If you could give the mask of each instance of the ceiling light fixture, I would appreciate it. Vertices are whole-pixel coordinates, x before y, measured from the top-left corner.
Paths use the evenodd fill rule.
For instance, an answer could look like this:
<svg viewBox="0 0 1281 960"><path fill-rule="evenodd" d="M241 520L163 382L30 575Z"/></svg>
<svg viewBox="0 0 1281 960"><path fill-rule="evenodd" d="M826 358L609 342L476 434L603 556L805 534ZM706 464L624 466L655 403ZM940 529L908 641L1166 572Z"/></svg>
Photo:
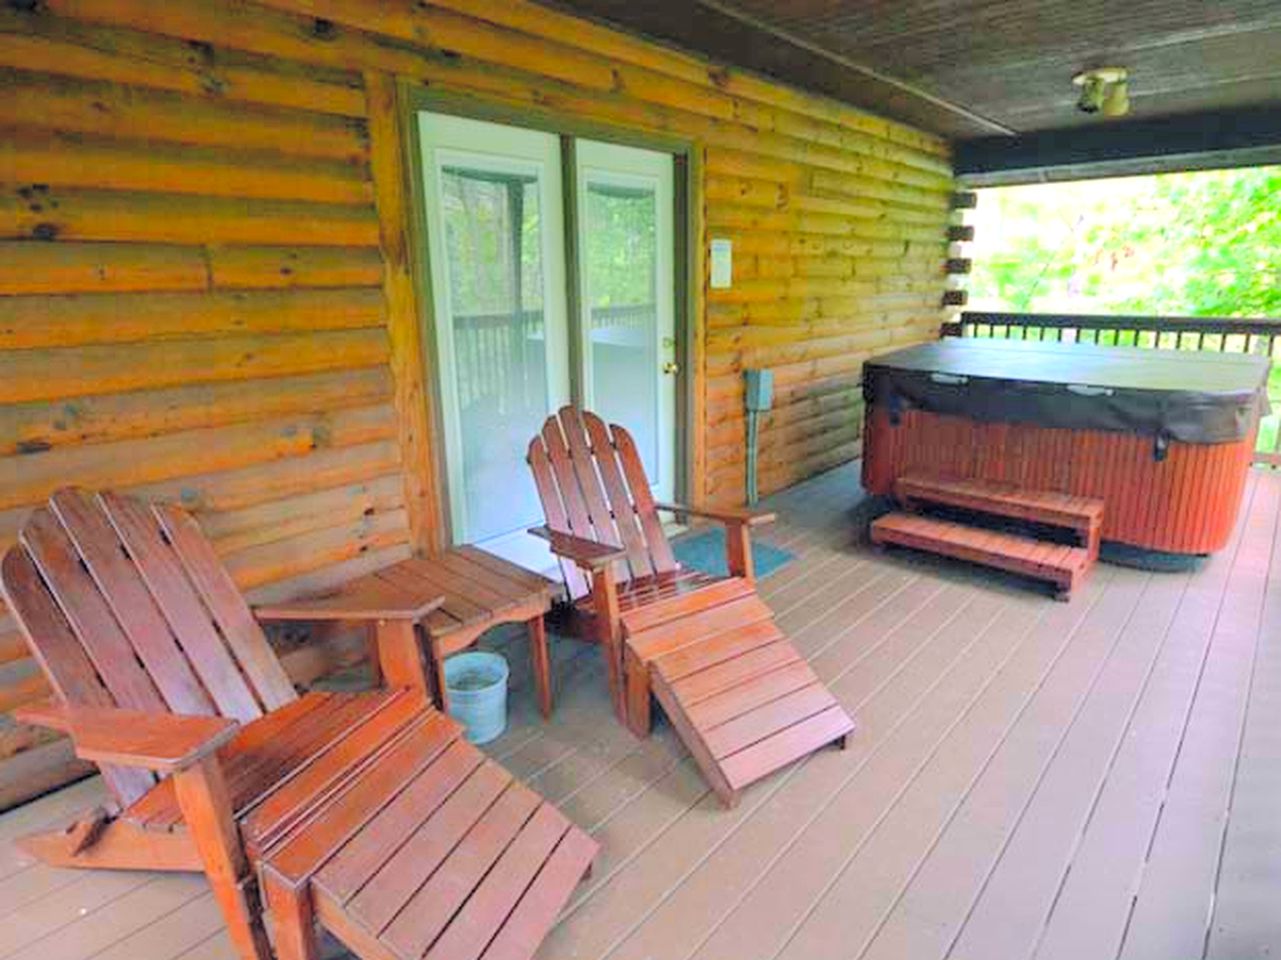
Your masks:
<svg viewBox="0 0 1281 960"><path fill-rule="evenodd" d="M1126 115L1130 108L1128 92L1128 71L1121 67L1102 67L1081 72L1073 78L1073 83L1082 89L1077 104L1079 110L1086 113L1101 113L1107 117L1118 117Z"/></svg>

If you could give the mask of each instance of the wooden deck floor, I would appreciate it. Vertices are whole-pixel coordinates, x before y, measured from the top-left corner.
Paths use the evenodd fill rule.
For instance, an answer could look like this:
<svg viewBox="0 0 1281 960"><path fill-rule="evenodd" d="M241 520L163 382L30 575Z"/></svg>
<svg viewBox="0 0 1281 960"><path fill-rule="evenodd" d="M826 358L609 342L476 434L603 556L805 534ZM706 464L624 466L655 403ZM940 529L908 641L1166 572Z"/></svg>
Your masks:
<svg viewBox="0 0 1281 960"><path fill-rule="evenodd" d="M511 730L491 749L602 841L604 854L539 956L588 960L848 960L1238 958L1281 954L1281 539L1277 536L1281 475L1255 474L1242 524L1232 545L1194 574L1148 574L1102 564L1071 604L1054 603L1033 587L986 573L898 553L877 556L850 540L859 497L854 471L846 467L777 498L783 519L769 537L798 558L762 585L783 626L860 723L849 750L828 750L749 789L737 810L723 811L666 727L639 743L610 719L596 653L569 641L557 644L558 709L552 724L540 723L518 655ZM25 861L7 841L95 801L101 788L90 780L0 817L0 956L41 960L219 960L233 956L201 878L59 871Z"/></svg>

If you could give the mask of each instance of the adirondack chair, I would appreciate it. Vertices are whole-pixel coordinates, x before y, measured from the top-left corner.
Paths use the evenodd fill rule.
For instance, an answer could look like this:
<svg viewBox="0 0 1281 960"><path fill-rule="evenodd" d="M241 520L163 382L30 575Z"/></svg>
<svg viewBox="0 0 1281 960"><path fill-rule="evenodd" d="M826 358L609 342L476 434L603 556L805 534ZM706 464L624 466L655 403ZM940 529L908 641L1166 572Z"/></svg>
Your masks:
<svg viewBox="0 0 1281 960"><path fill-rule="evenodd" d="M62 490L32 516L0 565L3 592L54 692L53 699L20 711L20 719L66 731L79 757L96 762L115 801L61 831L25 838L24 847L40 859L58 866L204 871L241 958L266 960L273 951L263 924L264 905L272 923L276 954L284 960L315 958L317 921L362 958L523 958L532 955L593 858L597 845L559 812L462 739L460 727L430 704L420 648L412 629L379 638L385 689L362 693L296 693L253 615L191 516L178 509L112 494Z"/></svg>
<svg viewBox="0 0 1281 960"><path fill-rule="evenodd" d="M569 597L586 624L585 634L602 644L614 710L638 737L650 733L652 698L656 698L722 801L733 806L742 787L829 743L844 743L854 724L774 622L769 609L756 594L749 529L774 519L772 514L730 509L709 510L654 502L635 443L627 430L574 407L564 407L530 442L527 454L547 523L529 532L546 539L560 563ZM728 577L717 577L678 565L659 516L660 511L715 520L725 525Z"/></svg>

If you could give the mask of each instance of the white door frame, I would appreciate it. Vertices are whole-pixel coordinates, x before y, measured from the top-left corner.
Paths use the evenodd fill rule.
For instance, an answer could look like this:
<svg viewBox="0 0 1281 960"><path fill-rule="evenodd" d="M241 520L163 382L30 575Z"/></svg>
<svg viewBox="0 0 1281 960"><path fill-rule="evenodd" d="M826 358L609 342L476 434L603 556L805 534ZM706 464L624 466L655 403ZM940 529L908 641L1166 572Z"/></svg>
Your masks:
<svg viewBox="0 0 1281 960"><path fill-rule="evenodd" d="M653 190L655 198L655 227L656 243L654 300L657 313L653 344L657 367L651 372L657 381L657 409L653 411L659 440L657 476L649 477L658 500L670 502L676 498L679 435L676 416L679 355L676 325L674 157L668 153L588 139L575 139L575 157L578 249L579 355L583 402L588 409L595 408L596 392L593 375L591 331L591 301L588 288L588 272L581 263L587 219L588 188L593 183ZM663 369L668 363L676 367L670 374Z"/></svg>
<svg viewBox="0 0 1281 960"><path fill-rule="evenodd" d="M559 138L552 134L428 111L418 112L430 276L433 295L434 330L447 477L452 539L456 544L471 540L465 496L460 412L457 407L457 390L450 286L443 217L442 169L447 166L473 166L494 172L537 176L540 189L541 246L548 413L570 401L568 334L564 237L564 212ZM523 530L511 535L529 539Z"/></svg>

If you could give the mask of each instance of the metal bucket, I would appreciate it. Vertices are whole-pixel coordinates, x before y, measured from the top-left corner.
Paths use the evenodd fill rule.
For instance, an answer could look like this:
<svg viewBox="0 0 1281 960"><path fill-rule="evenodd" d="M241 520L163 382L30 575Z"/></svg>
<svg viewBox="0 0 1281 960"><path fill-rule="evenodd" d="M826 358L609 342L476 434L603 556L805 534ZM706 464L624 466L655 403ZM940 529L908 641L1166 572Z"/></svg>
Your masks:
<svg viewBox="0 0 1281 960"><path fill-rule="evenodd" d="M449 714L464 725L466 738L474 744L484 744L498 737L506 728L507 712L506 708L509 668L505 659L500 655L488 652L473 651L458 654L447 659L444 665L445 681L450 701Z"/></svg>

